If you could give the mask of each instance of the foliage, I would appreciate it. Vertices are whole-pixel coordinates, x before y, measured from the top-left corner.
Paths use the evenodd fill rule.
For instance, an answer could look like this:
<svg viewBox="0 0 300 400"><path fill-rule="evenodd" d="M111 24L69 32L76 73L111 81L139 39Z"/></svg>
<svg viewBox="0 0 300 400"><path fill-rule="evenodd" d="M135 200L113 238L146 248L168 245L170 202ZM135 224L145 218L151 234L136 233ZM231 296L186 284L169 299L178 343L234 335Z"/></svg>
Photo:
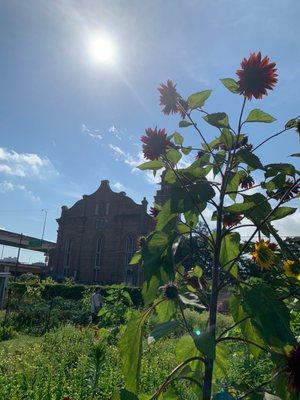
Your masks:
<svg viewBox="0 0 300 400"><path fill-rule="evenodd" d="M143 146L144 157L151 161L141 165L140 170L161 171L163 187L169 188L169 199L157 208L155 229L143 242L136 257L141 265L145 279L142 292L146 309L131 316L120 340L120 349L125 379L126 396L136 399L145 399L141 386L142 356L145 350L144 339L149 321L158 321L150 336L150 340L160 340L165 336L185 333L180 339L180 362L167 377L158 384L151 399L172 399L173 382L178 379L189 381L198 398L205 400L225 398L234 399L239 397L259 400L264 398L266 391L285 400L295 400L300 389L296 381L300 360L294 361L300 353L293 325L291 302L299 300L300 260L295 248L287 241L283 241L273 223L296 212L296 208L285 204L299 196L300 181L299 172L292 164L277 162L268 165L256 155L256 150L278 136L300 127L299 119L294 119L260 142L252 132L256 123L272 124L277 119L259 108L250 109L246 117L246 109L251 98L261 99L277 82L275 63L253 52L248 59L244 59L237 73L239 80L225 78L220 81L232 94L242 96L241 109L236 123L224 112L210 112L204 108L213 91L207 90L192 94L185 99L177 92L176 85L171 81L160 86L160 101L165 114L177 113L184 119L179 122L179 128L194 130L199 139L195 147L185 143L185 135L177 131L167 137L164 129L148 130L147 147ZM240 382L235 373L232 379L226 379L230 368L229 356L236 345L249 349L246 357L241 357L238 362L251 365L262 359L262 370L268 371L266 383L262 379ZM233 324L218 330L218 309L222 290L231 293L229 312ZM252 228L247 242L241 242L242 227ZM206 324L201 326L188 310L206 317ZM209 125L217 134L211 141L206 132ZM193 151L196 157L181 163L181 159ZM256 269L255 279L251 270L253 263ZM162 142L159 132L165 132ZM205 232L198 227L202 222ZM286 363L293 356L293 363ZM258 141L256 146L249 142ZM226 381L226 387L219 385Z"/></svg>
<svg viewBox="0 0 300 400"><path fill-rule="evenodd" d="M3 341L5 341L13 338L16 336L16 332L12 326L4 325L0 325L0 342Z"/></svg>

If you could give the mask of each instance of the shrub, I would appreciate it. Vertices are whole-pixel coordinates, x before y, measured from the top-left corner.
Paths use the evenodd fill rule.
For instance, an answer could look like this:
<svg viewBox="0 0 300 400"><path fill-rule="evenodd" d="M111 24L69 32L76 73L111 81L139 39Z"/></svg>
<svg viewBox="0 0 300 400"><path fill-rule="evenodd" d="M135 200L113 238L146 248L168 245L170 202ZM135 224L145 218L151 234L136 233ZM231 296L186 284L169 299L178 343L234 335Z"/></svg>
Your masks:
<svg viewBox="0 0 300 400"><path fill-rule="evenodd" d="M12 326L9 326L4 325L0 326L0 342L3 341L5 341L14 338L16 336L16 332Z"/></svg>

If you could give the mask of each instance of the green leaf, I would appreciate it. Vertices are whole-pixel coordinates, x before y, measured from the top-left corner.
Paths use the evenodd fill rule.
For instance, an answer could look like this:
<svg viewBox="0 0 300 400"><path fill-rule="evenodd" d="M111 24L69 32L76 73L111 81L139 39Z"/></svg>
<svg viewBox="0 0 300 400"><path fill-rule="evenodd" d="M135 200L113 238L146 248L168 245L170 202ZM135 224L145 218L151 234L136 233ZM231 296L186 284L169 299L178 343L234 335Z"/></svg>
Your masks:
<svg viewBox="0 0 300 400"><path fill-rule="evenodd" d="M231 261L239 254L240 238L240 234L236 232L228 234L223 238L223 239L221 243L220 260L221 265L224 269L226 272L231 266L230 273L235 277L237 277L238 271L238 266L236 262L234 264L232 268L231 265Z"/></svg>
<svg viewBox="0 0 300 400"><path fill-rule="evenodd" d="M193 276L197 276L195 277L201 278L203 274L203 271L201 267L197 265L193 268L192 275Z"/></svg>
<svg viewBox="0 0 300 400"><path fill-rule="evenodd" d="M139 169L142 170L158 170L164 167L164 165L163 161L159 160L152 160L154 161L149 161L142 164L136 167Z"/></svg>
<svg viewBox="0 0 300 400"><path fill-rule="evenodd" d="M191 109L199 108L203 107L204 104L207 99L208 99L212 92L212 90L206 90L204 91L198 92L193 94L188 98L188 102Z"/></svg>
<svg viewBox="0 0 300 400"><path fill-rule="evenodd" d="M174 316L176 312L176 305L174 301L170 300L165 300L157 305L155 308L157 313L159 322L163 323L164 322L170 321Z"/></svg>
<svg viewBox="0 0 300 400"><path fill-rule="evenodd" d="M181 155L179 151L175 149L171 149L167 151L166 156L167 159L174 164L178 164L176 163L181 159Z"/></svg>
<svg viewBox="0 0 300 400"><path fill-rule="evenodd" d="M265 176L265 178L275 176L280 173L282 173L286 175L295 176L295 168L292 164L286 163L272 163L274 164L269 164L265 166L266 171Z"/></svg>
<svg viewBox="0 0 300 400"><path fill-rule="evenodd" d="M220 128L229 128L229 122L227 114L223 112L218 112L220 113L215 113L209 114L203 117L204 120L211 125Z"/></svg>
<svg viewBox="0 0 300 400"><path fill-rule="evenodd" d="M193 335L193 339L196 346L199 351L205 356L209 358L214 358L215 354L215 341L213 336L211 332L205 332L199 335Z"/></svg>
<svg viewBox="0 0 300 400"><path fill-rule="evenodd" d="M229 300L229 307L233 318L236 323L243 320L244 318L248 316L245 312L242 306L242 300L240 295L232 295ZM250 319L250 318L246 319L238 325L245 339L251 340L259 345L263 346L263 342L259 336ZM262 350L258 347L254 345L248 344L248 347L250 351L256 359L260 355Z"/></svg>
<svg viewBox="0 0 300 400"><path fill-rule="evenodd" d="M220 139L221 143L225 145L227 148L231 148L234 144L236 140L235 139L234 135L232 134L228 128L224 128L223 130L222 128L222 133L220 137Z"/></svg>
<svg viewBox="0 0 300 400"><path fill-rule="evenodd" d="M259 109L253 109L249 114L245 122L256 122L271 123L275 121L277 119L273 117L270 114L266 113Z"/></svg>
<svg viewBox="0 0 300 400"><path fill-rule="evenodd" d="M181 145L183 144L183 137L180 133L176 132L175 132L173 136L174 136L174 140L176 144Z"/></svg>
<svg viewBox="0 0 300 400"><path fill-rule="evenodd" d="M172 229L174 229L178 219L178 214L176 213L172 213L171 210L171 202L169 199L163 206L157 218L157 224L156 226L158 231L164 231L168 232Z"/></svg>
<svg viewBox="0 0 300 400"><path fill-rule="evenodd" d="M196 209L195 202L198 206L199 210L203 211L206 207L206 202L215 196L215 191L208 182L204 181L196 184L189 188L189 196L184 189L180 187L171 187L171 212L178 213L194 210Z"/></svg>
<svg viewBox="0 0 300 400"><path fill-rule="evenodd" d="M149 335L149 337L154 339L155 341L175 331L179 328L181 327L181 325L179 321L169 321L156 325Z"/></svg>
<svg viewBox="0 0 300 400"><path fill-rule="evenodd" d="M181 148L182 153L186 155L190 154L191 150L192 152L192 147L183 147L185 148Z"/></svg>
<svg viewBox="0 0 300 400"><path fill-rule="evenodd" d="M132 312L131 317L127 325L124 333L120 340L119 345L121 358L123 362L123 369L125 384L125 388L129 391L137 395L138 391L140 374L142 347L143 326L149 314L148 310L142 314L136 311Z"/></svg>
<svg viewBox="0 0 300 400"><path fill-rule="evenodd" d="M295 117L294 119L290 119L285 125L286 130L287 129L295 128L297 127L297 123L298 121Z"/></svg>
<svg viewBox="0 0 300 400"><path fill-rule="evenodd" d="M289 215L294 214L297 209L298 208L288 207L278 207L280 208L276 209L268 220L268 221L272 221L277 220L284 218Z"/></svg>
<svg viewBox="0 0 300 400"><path fill-rule="evenodd" d="M227 187L227 192L231 192L233 193L229 193L229 197L234 201L236 199L237 193L236 193L240 184L242 178L245 177L246 173L245 171L239 171L237 172L231 172L229 176L229 179Z"/></svg>
<svg viewBox="0 0 300 400"><path fill-rule="evenodd" d="M117 393L113 395L112 400L139 400L139 396L138 398L134 393L130 392L125 389L121 389L120 393Z"/></svg>
<svg viewBox="0 0 300 400"><path fill-rule="evenodd" d="M193 125L193 124L185 120L183 120L179 122L179 127L182 128L188 127L192 125Z"/></svg>
<svg viewBox="0 0 300 400"><path fill-rule="evenodd" d="M230 78L222 78L224 79L220 79L220 80L225 87L230 91L233 93L238 94L240 93L240 90L239 85L234 79Z"/></svg>
<svg viewBox="0 0 300 400"><path fill-rule="evenodd" d="M130 265L134 265L139 264L139 263L141 260L142 256L140 251L139 251L135 253L131 259L130 263L128 264Z"/></svg>
<svg viewBox="0 0 300 400"><path fill-rule="evenodd" d="M236 155L241 161L249 166L254 169L259 169L264 170L264 168L259 158L254 154L250 151L246 149L240 149L236 154Z"/></svg>
<svg viewBox="0 0 300 400"><path fill-rule="evenodd" d="M264 282L253 287L247 287L243 288L243 307L248 315L249 315L253 324L268 345L281 352L283 347L289 344L293 345L297 342L290 328L290 314L289 310L283 301L276 299L273 289Z"/></svg>

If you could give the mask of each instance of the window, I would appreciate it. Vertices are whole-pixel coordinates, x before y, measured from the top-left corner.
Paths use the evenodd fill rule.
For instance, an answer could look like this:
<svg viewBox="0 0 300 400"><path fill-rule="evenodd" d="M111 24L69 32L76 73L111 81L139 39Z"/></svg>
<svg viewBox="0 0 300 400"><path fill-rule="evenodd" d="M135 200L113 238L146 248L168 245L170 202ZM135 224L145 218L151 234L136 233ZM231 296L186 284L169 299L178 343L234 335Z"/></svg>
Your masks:
<svg viewBox="0 0 300 400"><path fill-rule="evenodd" d="M126 238L125 243L124 261L125 275L125 282L129 284L132 284L132 277L133 279L132 269L130 265L129 264L135 252L135 243L134 239L130 236Z"/></svg>
<svg viewBox="0 0 300 400"><path fill-rule="evenodd" d="M69 239L65 241L64 256L64 270L63 275L65 276L69 276L70 263L72 246L72 241L73 240Z"/></svg>
<svg viewBox="0 0 300 400"><path fill-rule="evenodd" d="M103 242L103 238L98 238L96 244L95 262L95 268L100 267L102 263L102 256Z"/></svg>
<svg viewBox="0 0 300 400"><path fill-rule="evenodd" d="M109 202L104 202L100 203L97 203L95 206L95 215L105 216L109 214L110 204Z"/></svg>

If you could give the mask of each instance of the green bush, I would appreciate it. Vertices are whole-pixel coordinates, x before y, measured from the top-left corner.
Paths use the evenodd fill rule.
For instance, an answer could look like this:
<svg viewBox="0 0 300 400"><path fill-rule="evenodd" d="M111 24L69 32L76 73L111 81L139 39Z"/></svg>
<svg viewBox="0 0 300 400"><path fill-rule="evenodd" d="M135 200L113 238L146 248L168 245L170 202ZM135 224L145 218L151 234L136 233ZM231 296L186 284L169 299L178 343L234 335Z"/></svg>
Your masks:
<svg viewBox="0 0 300 400"><path fill-rule="evenodd" d="M12 326L1 325L0 328L0 342L3 341L5 341L14 338L16 336L16 332Z"/></svg>

